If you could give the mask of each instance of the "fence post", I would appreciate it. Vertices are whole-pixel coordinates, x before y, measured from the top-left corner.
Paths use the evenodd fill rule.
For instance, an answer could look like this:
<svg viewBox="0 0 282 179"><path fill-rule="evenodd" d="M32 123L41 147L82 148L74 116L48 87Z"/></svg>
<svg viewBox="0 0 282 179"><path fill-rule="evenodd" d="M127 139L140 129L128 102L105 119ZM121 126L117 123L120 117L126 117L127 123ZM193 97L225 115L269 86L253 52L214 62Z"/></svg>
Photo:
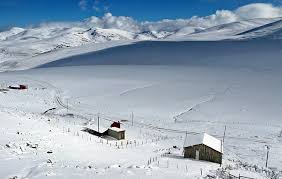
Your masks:
<svg viewBox="0 0 282 179"><path fill-rule="evenodd" d="M167 168L169 168L169 160L167 160Z"/></svg>

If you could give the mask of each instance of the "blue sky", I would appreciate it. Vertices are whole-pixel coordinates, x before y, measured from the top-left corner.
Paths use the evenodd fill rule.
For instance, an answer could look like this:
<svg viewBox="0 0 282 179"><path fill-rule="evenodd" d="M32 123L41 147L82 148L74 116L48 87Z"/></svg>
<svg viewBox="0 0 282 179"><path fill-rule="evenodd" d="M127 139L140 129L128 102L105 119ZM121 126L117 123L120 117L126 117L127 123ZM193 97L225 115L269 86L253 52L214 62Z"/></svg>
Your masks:
<svg viewBox="0 0 282 179"><path fill-rule="evenodd" d="M0 0L0 30L14 26L20 26L20 27L38 24L42 22L59 21L72 21L81 20L90 16L101 16L106 12L110 12L116 16L122 15L125 16L130 16L140 21L148 20L150 21L154 21L166 18L172 19L179 18L188 18L195 15L200 16L205 16L213 13L219 9L226 9L231 10L246 4L258 2L271 3L274 5L281 5L282 0L206 0Z"/></svg>

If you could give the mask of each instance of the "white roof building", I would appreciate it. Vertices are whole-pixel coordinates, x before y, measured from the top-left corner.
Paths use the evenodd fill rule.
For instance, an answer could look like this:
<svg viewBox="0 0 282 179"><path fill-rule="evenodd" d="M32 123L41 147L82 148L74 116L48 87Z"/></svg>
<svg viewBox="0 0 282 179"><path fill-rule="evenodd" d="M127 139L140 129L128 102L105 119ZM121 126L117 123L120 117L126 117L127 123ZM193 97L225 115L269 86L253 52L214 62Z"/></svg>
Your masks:
<svg viewBox="0 0 282 179"><path fill-rule="evenodd" d="M222 141L212 136L207 134L208 133L204 133L200 134L190 135L185 138L184 145L184 149L185 147L189 147L191 146L203 144L221 153L223 153L223 148Z"/></svg>
<svg viewBox="0 0 282 179"><path fill-rule="evenodd" d="M114 127L110 127L109 129L117 132L122 132L126 130L120 128Z"/></svg>
<svg viewBox="0 0 282 179"><path fill-rule="evenodd" d="M116 127L112 127L108 129L108 135L112 137L118 139L116 140L121 140L125 139L125 131L126 130L122 129Z"/></svg>

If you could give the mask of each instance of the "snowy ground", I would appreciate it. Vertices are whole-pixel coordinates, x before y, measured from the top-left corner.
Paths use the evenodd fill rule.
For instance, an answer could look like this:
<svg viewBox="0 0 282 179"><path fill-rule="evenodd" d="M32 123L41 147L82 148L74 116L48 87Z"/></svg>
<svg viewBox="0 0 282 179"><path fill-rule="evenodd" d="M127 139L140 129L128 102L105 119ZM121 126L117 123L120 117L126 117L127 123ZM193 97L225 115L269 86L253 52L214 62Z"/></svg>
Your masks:
<svg viewBox="0 0 282 179"><path fill-rule="evenodd" d="M139 23L130 17L117 17L107 13L103 18L91 17L81 22L43 24L32 28L13 28L0 34L0 178L168 178L227 178L232 175L236 177L240 175L253 178L265 178L282 179L282 173L282 99L282 61L281 18L267 18L241 19L232 11L219 11L214 15L184 20L169 20ZM222 140L225 126L226 131L223 166L214 163L184 159L182 148L185 138L195 134L206 132ZM82 131L85 127L97 129L98 116L101 130L108 128L113 121L121 121L126 133L126 140L116 141L110 138L99 138ZM227 12L234 15L236 19L202 25L208 21L217 21L216 17L225 18ZM28 84L28 90L8 90L8 85ZM269 154L268 168L265 166L267 145L270 149ZM248 6L253 11L258 4ZM272 9L272 5L258 5ZM45 114L45 110L55 108Z"/></svg>
<svg viewBox="0 0 282 179"><path fill-rule="evenodd" d="M7 71L24 70L36 67L43 64L58 60L62 58L64 58L76 55L97 51L113 47L130 44L136 42L132 40L118 40L120 41L115 41L100 43L92 43L84 44L80 46L76 46L67 48L50 51L45 52L39 55L38 54L36 55L31 53L27 55L23 55L23 57L14 57L18 54L16 53L5 57L6 61L0 61L0 71ZM11 45L15 50L16 51L22 51L22 46L17 46L13 45L15 44L19 45L16 43L11 43ZM36 49L40 49L41 47L37 45L32 42ZM28 46L27 44L23 44L24 46Z"/></svg>
<svg viewBox="0 0 282 179"><path fill-rule="evenodd" d="M29 89L25 91L10 90L5 93L0 91L0 112L1 120L0 135L0 178L7 178L16 176L20 178L75 178L79 177L86 178L170 178L174 177L183 178L198 178L215 175L224 177L217 164L190 160L182 158L182 147L185 136L185 130L189 132L188 137L194 133L206 132L219 138L223 136L224 126L227 126L224 148L224 169L234 175L242 175L255 178L280 178L270 173L269 169L264 168L266 153L266 145L270 145L269 166L276 172L282 169L282 137L279 137L282 128L280 116L282 111L281 92L281 71L276 68L270 70L258 69L199 66L76 66L72 67L48 68L33 69L26 71L1 73L0 78L2 87L14 84L29 84ZM83 127L97 128L97 120L98 112L101 119L101 125L105 128L109 126L112 120L122 120L122 127L126 129L126 140L119 142L109 139L100 139L82 132ZM58 108L46 115L41 114L46 110L54 107ZM132 113L134 114L132 126Z"/></svg>

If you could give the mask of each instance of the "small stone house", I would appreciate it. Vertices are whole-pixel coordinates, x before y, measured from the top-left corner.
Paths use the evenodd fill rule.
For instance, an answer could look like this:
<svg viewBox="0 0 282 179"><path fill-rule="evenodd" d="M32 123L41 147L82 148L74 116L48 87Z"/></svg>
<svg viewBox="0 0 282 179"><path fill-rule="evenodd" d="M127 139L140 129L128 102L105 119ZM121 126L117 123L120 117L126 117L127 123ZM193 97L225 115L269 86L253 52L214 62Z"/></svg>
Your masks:
<svg viewBox="0 0 282 179"><path fill-rule="evenodd" d="M125 139L125 130L120 128L114 127L112 127L108 129L108 135L118 140L122 140Z"/></svg>
<svg viewBox="0 0 282 179"><path fill-rule="evenodd" d="M186 137L184 144L184 158L192 158L198 160L210 161L211 162L222 164L223 147L222 142L222 141L216 138L205 133L202 134L190 135Z"/></svg>

